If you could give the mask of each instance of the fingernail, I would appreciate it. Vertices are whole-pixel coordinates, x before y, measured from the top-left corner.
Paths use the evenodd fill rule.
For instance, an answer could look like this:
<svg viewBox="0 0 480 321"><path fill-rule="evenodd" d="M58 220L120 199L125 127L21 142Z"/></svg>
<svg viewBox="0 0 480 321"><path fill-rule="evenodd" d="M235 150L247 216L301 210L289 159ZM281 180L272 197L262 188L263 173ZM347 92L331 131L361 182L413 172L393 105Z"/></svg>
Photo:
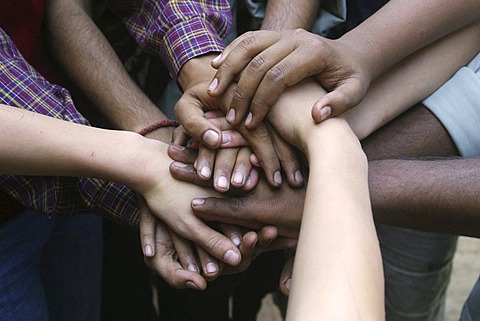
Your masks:
<svg viewBox="0 0 480 321"><path fill-rule="evenodd" d="M232 138L230 134L226 133L222 133L222 146L226 145L230 143Z"/></svg>
<svg viewBox="0 0 480 321"><path fill-rule="evenodd" d="M244 180L244 176L243 172L236 172L234 175L233 179L233 183L241 185L243 185Z"/></svg>
<svg viewBox="0 0 480 321"><path fill-rule="evenodd" d="M329 115L330 117L331 111L331 107L327 106L326 106L324 107L320 110L321 121L322 120L323 120L327 118Z"/></svg>
<svg viewBox="0 0 480 321"><path fill-rule="evenodd" d="M215 57L212 61L215 62L219 61L221 59L222 55L222 53L219 54L219 55Z"/></svg>
<svg viewBox="0 0 480 321"><path fill-rule="evenodd" d="M177 144L171 144L171 147L175 150L180 151L184 151L185 149L185 147Z"/></svg>
<svg viewBox="0 0 480 321"><path fill-rule="evenodd" d="M217 186L223 189L228 189L228 184L229 186L227 178L224 176L220 176L217 181Z"/></svg>
<svg viewBox="0 0 480 321"><path fill-rule="evenodd" d="M208 89L210 91L216 90L214 89L217 87L218 83L218 79L216 78L215 77L209 86Z"/></svg>
<svg viewBox="0 0 480 321"><path fill-rule="evenodd" d="M259 162L258 159L255 154L251 154L250 159L251 163L256 166L259 166Z"/></svg>
<svg viewBox="0 0 480 321"><path fill-rule="evenodd" d="M247 126L251 123L252 119L252 116L253 118L251 111L247 116L246 120L245 121L245 126Z"/></svg>
<svg viewBox="0 0 480 321"><path fill-rule="evenodd" d="M302 174L300 170L296 170L294 174L294 178L297 183L302 184L304 183L304 179Z"/></svg>
<svg viewBox="0 0 480 321"><path fill-rule="evenodd" d="M151 245L146 245L145 248L145 256L150 257L154 256L153 255L153 249Z"/></svg>
<svg viewBox="0 0 480 321"><path fill-rule="evenodd" d="M196 265L191 263L189 265L188 263L187 270L189 271L199 273L199 271Z"/></svg>
<svg viewBox="0 0 480 321"><path fill-rule="evenodd" d="M284 283L284 287L288 290L290 291L290 288L292 279L290 278L288 278Z"/></svg>
<svg viewBox="0 0 480 321"><path fill-rule="evenodd" d="M203 137L203 141L208 145L211 147L213 147L217 144L219 137L218 133L212 130L208 130L204 133Z"/></svg>
<svg viewBox="0 0 480 321"><path fill-rule="evenodd" d="M185 283L187 287L193 289L197 290L199 289L196 284L191 281L188 281Z"/></svg>
<svg viewBox="0 0 480 321"><path fill-rule="evenodd" d="M215 263L211 262L206 265L206 270L208 274L212 274L217 272L217 267Z"/></svg>
<svg viewBox="0 0 480 321"><path fill-rule="evenodd" d="M203 166L200 171L200 175L205 178L210 178L211 172L210 168L207 166Z"/></svg>
<svg viewBox="0 0 480 321"><path fill-rule="evenodd" d="M274 174L273 179L274 183L278 185L281 185L282 183L282 177L280 171L276 171Z"/></svg>
<svg viewBox="0 0 480 321"><path fill-rule="evenodd" d="M238 264L240 260L240 256L234 251L233 250L229 250L225 253L224 258L224 260L229 264L233 266L237 265Z"/></svg>
<svg viewBox="0 0 480 321"><path fill-rule="evenodd" d="M204 204L205 202L205 200L203 199L193 199L192 201L192 205L195 206L199 206Z"/></svg>
<svg viewBox="0 0 480 321"><path fill-rule="evenodd" d="M251 176L248 176L247 180L246 181L244 186L248 186L252 183L252 179Z"/></svg>
<svg viewBox="0 0 480 321"><path fill-rule="evenodd" d="M231 237L232 242L238 247L239 245L240 247L241 242L241 238L236 234L233 234Z"/></svg>
<svg viewBox="0 0 480 321"><path fill-rule="evenodd" d="M226 117L227 122L231 123L232 122L236 119L235 118L236 113L234 108L230 108L228 113Z"/></svg>
<svg viewBox="0 0 480 321"><path fill-rule="evenodd" d="M179 168L183 168L187 167L187 164L176 161L174 162L173 163L174 166Z"/></svg>

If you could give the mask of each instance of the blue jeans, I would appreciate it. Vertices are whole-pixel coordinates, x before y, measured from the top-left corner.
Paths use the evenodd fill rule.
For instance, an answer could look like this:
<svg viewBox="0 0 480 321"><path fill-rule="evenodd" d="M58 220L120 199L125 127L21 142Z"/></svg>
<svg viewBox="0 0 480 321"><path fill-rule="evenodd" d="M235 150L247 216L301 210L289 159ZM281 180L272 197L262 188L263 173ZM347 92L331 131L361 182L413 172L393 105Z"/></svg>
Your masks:
<svg viewBox="0 0 480 321"><path fill-rule="evenodd" d="M0 321L29 321L100 320L100 305L102 254L102 241L101 218L91 214L82 214L63 217L47 217L32 210L27 210L0 226Z"/></svg>
<svg viewBox="0 0 480 321"><path fill-rule="evenodd" d="M444 321L446 291L449 283L452 266L452 262L457 242L457 236L425 232L388 226L378 225L377 231L381 246L385 277L385 294L387 321Z"/></svg>
<svg viewBox="0 0 480 321"><path fill-rule="evenodd" d="M479 278L476 283L463 307L461 314L461 321L479 321L480 319L480 278Z"/></svg>

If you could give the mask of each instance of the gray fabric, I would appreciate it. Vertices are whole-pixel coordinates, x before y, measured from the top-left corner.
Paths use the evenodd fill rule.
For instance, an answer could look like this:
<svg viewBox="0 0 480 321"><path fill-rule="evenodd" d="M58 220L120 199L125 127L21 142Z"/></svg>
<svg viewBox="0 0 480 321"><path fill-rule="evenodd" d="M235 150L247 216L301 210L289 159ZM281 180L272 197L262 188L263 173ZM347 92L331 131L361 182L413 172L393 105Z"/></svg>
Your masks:
<svg viewBox="0 0 480 321"><path fill-rule="evenodd" d="M469 64L456 72L454 76L435 92L422 102L441 122L449 133L457 147L461 155L465 157L480 156L480 54L478 54Z"/></svg>
<svg viewBox="0 0 480 321"><path fill-rule="evenodd" d="M328 30L346 21L347 15L347 9L345 0L336 0L334 1L322 1L320 7L318 15L313 27L312 31L323 36L327 35ZM259 19L263 19L265 14L266 0L245 0L245 4L252 16Z"/></svg>

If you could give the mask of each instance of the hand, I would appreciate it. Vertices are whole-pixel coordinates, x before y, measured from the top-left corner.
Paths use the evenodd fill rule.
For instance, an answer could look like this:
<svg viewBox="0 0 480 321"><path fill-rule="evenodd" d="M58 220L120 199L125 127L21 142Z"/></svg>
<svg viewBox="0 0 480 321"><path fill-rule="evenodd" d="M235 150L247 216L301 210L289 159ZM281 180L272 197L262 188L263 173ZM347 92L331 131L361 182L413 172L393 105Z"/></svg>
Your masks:
<svg viewBox="0 0 480 321"><path fill-rule="evenodd" d="M215 149L221 145L222 141L221 130L210 120L206 118L205 112L209 110L222 110L223 106L227 106L229 101L228 95L223 95L218 98L213 98L207 94L207 89L208 83L202 83L185 92L175 106L175 114L189 135L195 139L202 142L210 148ZM273 186L277 186L281 185L282 181L280 170L280 164L274 148L267 128L263 125L252 131L239 127L237 129L248 142L255 153L262 167L266 173L267 179Z"/></svg>
<svg viewBox="0 0 480 321"><path fill-rule="evenodd" d="M278 32L270 31L257 31L245 33L236 39L226 48L222 54L212 61L212 66L218 69L217 73L209 88L209 93L215 97L224 93L235 78L239 78L227 116L227 120L236 126L245 119L245 125L249 128L254 128L260 124L283 91L310 76L315 76L322 86L330 92L313 104L312 115L315 121L320 122L327 118L339 115L359 103L367 91L372 77L364 70L362 62L357 60L355 52L344 43L338 40L330 40L301 29Z"/></svg>
<svg viewBox="0 0 480 321"><path fill-rule="evenodd" d="M138 201L140 209L140 230L141 242L146 264L155 271L171 286L177 288L189 288L199 290L205 289L207 285L205 279L199 274L199 270L192 251L190 243L183 239L177 238L175 247L171 236L167 227L150 212L142 197L138 196Z"/></svg>
<svg viewBox="0 0 480 321"><path fill-rule="evenodd" d="M288 259L283 268L280 277L279 283L279 287L282 293L287 296L290 294L291 283L292 279L294 262L294 254L292 254Z"/></svg>
<svg viewBox="0 0 480 321"><path fill-rule="evenodd" d="M186 147L189 137L184 131L176 131L173 141L174 143L169 146L168 152L170 157L176 161L187 163L193 163L198 175L199 179L207 181L213 178L213 187L219 192L225 192L229 190L231 183L234 188L241 188L250 189L254 187L258 178L257 169L253 168L250 159L252 156L252 150L248 147L242 147L220 148L216 150L211 149L201 144L196 144L198 149L192 148L194 144L190 144L189 147ZM210 183L204 186L211 186ZM244 141L242 137L242 146Z"/></svg>
<svg viewBox="0 0 480 321"><path fill-rule="evenodd" d="M274 226L278 229L279 235L289 238L297 238L303 210L303 204L305 196L305 188L292 188L286 185L276 189L269 186L264 180L260 180L255 189L245 195L235 197L219 198L197 198L192 201L192 206L195 212L195 214L208 221L217 221L246 227L252 229L260 229L266 225ZM176 162L170 166L170 170L173 176L177 179L195 183L205 183L197 178L196 172L191 164L190 165Z"/></svg>
<svg viewBox="0 0 480 321"><path fill-rule="evenodd" d="M181 125L176 129L173 136L173 143L169 149L169 156L175 160L184 163L194 163L199 178L208 181L212 176L213 171L214 183L214 188L220 192L228 191L230 183L236 188L242 188L247 191L254 187L258 178L258 173L256 169L252 168L252 164L257 167L261 166L256 156L249 147L248 143L240 133L227 123L221 112L209 112L205 112L205 117L219 127L222 131L223 142L220 149L210 149L202 144L190 143L190 147L198 146L198 154L192 148L186 149L185 147L191 138ZM283 138L278 135L276 130L268 125L268 129L276 152L282 165L288 184L294 187L302 186L304 183L303 175L299 169L299 163L296 149L286 142Z"/></svg>
<svg viewBox="0 0 480 321"><path fill-rule="evenodd" d="M196 197L202 196L221 196L212 190L189 184L175 180L170 174L168 168L164 166L172 161L166 154L159 153L159 149L164 148L163 152L166 152L166 146L154 140L146 140L146 143L151 144L155 153L148 158L145 168L139 168L139 173L143 178L130 187L134 190L138 191L144 198L150 211L167 225L180 236L193 242L199 245L214 257L226 263L234 266L240 263L241 259L240 251L237 248L228 238L207 225L195 216L191 208L191 200Z"/></svg>

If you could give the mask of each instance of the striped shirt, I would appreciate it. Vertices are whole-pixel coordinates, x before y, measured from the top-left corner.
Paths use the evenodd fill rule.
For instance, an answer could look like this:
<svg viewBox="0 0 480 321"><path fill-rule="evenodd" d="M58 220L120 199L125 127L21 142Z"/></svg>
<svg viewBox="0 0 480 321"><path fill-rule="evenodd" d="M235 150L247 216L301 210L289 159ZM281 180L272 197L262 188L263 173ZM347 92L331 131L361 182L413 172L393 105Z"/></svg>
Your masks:
<svg viewBox="0 0 480 321"><path fill-rule="evenodd" d="M89 211L100 211L117 221L134 225L138 224L138 206L136 200L135 193L121 184L90 178L56 177L45 177L0 175L0 189L21 203L26 207L35 209L48 215L57 214L68 214ZM4 31L0 28L0 103L46 115L55 118L83 125L89 125L88 121L76 110L69 92L60 86L50 83L44 78L30 65L26 61Z"/></svg>

